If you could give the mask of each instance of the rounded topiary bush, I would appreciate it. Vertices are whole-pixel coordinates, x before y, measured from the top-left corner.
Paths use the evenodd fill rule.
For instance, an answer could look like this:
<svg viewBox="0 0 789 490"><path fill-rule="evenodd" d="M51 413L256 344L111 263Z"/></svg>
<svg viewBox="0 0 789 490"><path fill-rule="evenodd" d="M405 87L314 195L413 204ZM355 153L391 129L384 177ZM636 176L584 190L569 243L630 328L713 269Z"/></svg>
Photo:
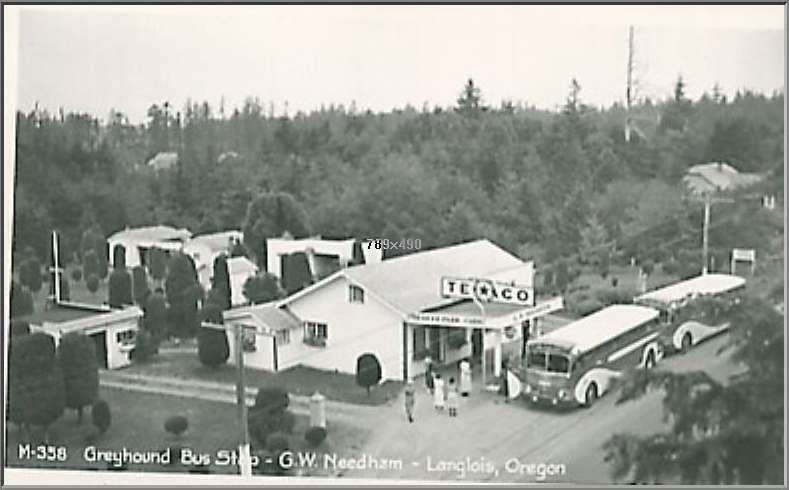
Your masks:
<svg viewBox="0 0 789 490"><path fill-rule="evenodd" d="M82 273L81 269L77 268L72 270L71 275L73 281L78 282L82 279Z"/></svg>
<svg viewBox="0 0 789 490"><path fill-rule="evenodd" d="M111 414L108 403L101 399L97 399L93 404L91 412L92 424L98 429L101 434L104 434L111 424Z"/></svg>
<svg viewBox="0 0 789 490"><path fill-rule="evenodd" d="M326 439L327 433L326 429L322 427L317 426L313 426L308 429L305 434L305 439L308 444L313 447L317 447Z"/></svg>
<svg viewBox="0 0 789 490"><path fill-rule="evenodd" d="M289 449L289 444L288 437L283 433L278 431L271 434L266 438L265 445L268 450L276 454L278 454Z"/></svg>
<svg viewBox="0 0 789 490"><path fill-rule="evenodd" d="M28 321L15 319L11 320L9 328L11 337L16 337L30 334L30 326Z"/></svg>
<svg viewBox="0 0 789 490"><path fill-rule="evenodd" d="M179 436L187 430L188 426L188 421L186 417L182 415L176 415L168 418L165 422L164 427L166 431L174 435Z"/></svg>
<svg viewBox="0 0 789 490"><path fill-rule="evenodd" d="M97 276L92 274L87 276L85 281L86 287L90 293L96 293L99 287L99 280Z"/></svg>

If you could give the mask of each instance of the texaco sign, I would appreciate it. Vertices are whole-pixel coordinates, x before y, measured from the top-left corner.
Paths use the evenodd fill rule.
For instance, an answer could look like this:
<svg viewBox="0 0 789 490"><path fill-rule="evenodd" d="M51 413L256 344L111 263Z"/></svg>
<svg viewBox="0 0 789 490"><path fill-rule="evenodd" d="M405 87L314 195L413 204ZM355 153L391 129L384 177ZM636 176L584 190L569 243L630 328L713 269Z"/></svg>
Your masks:
<svg viewBox="0 0 789 490"><path fill-rule="evenodd" d="M441 281L441 296L447 298L463 298L476 300L482 302L489 302L513 304L525 306L530 306L534 304L533 288L485 279L469 278L458 278L444 277Z"/></svg>

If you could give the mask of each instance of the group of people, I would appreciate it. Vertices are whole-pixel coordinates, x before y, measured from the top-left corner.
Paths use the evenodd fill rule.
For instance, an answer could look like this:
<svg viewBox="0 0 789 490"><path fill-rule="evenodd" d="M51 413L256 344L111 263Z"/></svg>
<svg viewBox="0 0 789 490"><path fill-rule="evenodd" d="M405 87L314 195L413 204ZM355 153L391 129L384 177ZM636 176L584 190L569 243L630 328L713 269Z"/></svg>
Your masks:
<svg viewBox="0 0 789 490"><path fill-rule="evenodd" d="M427 358L425 362L426 367L425 376L425 387L433 398L434 409L438 412L442 412L446 409L449 417L457 417L460 397L469 397L471 390L471 366L467 359L462 360L459 364L459 383L455 382L455 377L450 377L446 382L441 374L434 371L431 359ZM406 414L409 422L413 422L413 412L415 401L415 391L413 381L409 380L405 392L405 402Z"/></svg>

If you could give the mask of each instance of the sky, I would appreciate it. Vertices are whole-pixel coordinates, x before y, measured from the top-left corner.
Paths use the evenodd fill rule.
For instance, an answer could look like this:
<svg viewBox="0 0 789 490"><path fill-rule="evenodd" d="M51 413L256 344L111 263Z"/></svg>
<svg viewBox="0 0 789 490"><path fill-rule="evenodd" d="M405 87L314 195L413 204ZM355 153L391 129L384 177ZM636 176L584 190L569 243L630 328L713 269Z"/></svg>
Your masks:
<svg viewBox="0 0 789 490"><path fill-rule="evenodd" d="M179 108L188 100L207 101L216 109L223 97L228 114L247 97L258 97L267 108L271 101L276 113L314 110L331 103L378 111L414 106L453 105L466 79L473 78L482 91L485 102L496 106L506 99L552 110L563 104L573 77L581 83L581 100L594 106L609 106L624 99L629 25L635 26L635 72L640 95L656 99L667 97L680 73L685 80L689 97L696 98L717 84L729 95L742 88L767 93L784 89L785 57L784 6L427 6L290 6L159 6L5 7L8 30L17 37L16 69L7 70L15 79L18 107L29 112L36 103L50 111L85 111L105 119L111 108L123 111L136 123L144 121L148 106L166 101Z"/></svg>

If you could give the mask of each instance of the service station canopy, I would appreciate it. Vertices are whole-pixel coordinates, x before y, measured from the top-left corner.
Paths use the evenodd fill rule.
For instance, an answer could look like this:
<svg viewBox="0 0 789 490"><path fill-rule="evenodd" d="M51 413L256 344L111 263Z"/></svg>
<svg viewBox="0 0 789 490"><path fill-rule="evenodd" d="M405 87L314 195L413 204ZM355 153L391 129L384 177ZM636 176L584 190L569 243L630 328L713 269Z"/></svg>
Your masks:
<svg viewBox="0 0 789 490"><path fill-rule="evenodd" d="M483 303L471 301L464 301L433 310L410 314L408 318L408 323L416 325L455 327L462 328L486 328L502 330L525 321L540 317L563 309L563 297L556 297L533 306L523 306L514 304L498 303Z"/></svg>

